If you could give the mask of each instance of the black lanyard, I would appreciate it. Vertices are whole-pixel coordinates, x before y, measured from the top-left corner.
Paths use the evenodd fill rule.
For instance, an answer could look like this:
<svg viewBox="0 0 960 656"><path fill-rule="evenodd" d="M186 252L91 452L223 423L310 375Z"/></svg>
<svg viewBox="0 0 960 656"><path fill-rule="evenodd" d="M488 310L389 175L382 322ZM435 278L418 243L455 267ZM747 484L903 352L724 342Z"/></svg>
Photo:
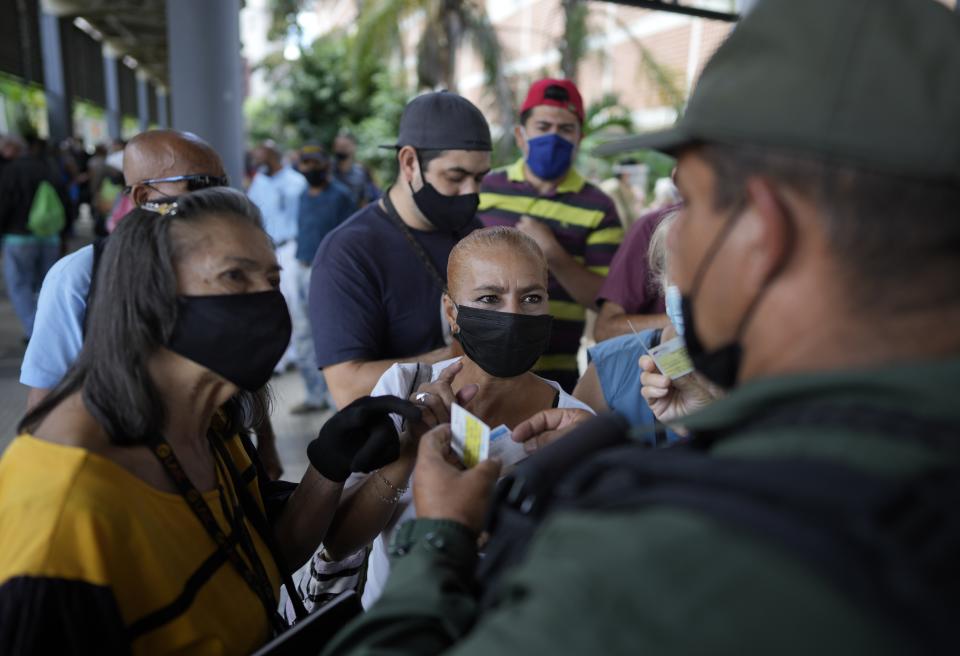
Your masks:
<svg viewBox="0 0 960 656"><path fill-rule="evenodd" d="M447 284L444 276L441 276L436 266L423 247L417 240L398 213L390 198L390 192L393 187L389 187L383 196L383 200L388 216L401 232L416 253L429 274L436 282L442 294L447 291Z"/></svg>
<svg viewBox="0 0 960 656"><path fill-rule="evenodd" d="M153 452L180 493L213 541L219 551L225 554L233 566L261 602L275 632L279 633L288 628L287 622L277 613L278 604L271 584L245 525L242 504L235 504L227 517L228 522L233 525L233 530L256 571L254 572L237 550L235 541L224 533L201 494L189 479L166 439L158 433L149 434L147 441ZM243 484L231 476L234 495L238 493L235 486ZM221 502L226 510L226 499L221 487ZM221 438L214 436L213 441ZM221 465L218 458L218 470Z"/></svg>

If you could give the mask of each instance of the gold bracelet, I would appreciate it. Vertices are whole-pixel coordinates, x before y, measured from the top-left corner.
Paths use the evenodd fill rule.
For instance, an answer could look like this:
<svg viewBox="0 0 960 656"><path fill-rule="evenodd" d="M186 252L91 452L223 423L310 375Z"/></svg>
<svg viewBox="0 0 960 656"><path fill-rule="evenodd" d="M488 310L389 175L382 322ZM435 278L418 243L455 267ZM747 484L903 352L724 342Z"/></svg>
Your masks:
<svg viewBox="0 0 960 656"><path fill-rule="evenodd" d="M408 487L398 487L392 483L378 470L374 472L375 476L381 480L392 492L392 496L388 497L378 492L378 495L381 501L388 504L396 504L408 490Z"/></svg>

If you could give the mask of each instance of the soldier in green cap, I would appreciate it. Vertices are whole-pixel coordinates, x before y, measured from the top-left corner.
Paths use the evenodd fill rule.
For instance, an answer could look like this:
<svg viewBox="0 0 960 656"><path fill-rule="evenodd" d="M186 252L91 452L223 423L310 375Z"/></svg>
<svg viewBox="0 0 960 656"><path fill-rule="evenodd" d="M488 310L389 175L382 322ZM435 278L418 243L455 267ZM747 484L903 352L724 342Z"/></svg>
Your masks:
<svg viewBox="0 0 960 656"><path fill-rule="evenodd" d="M549 411L514 429L514 438L543 448L496 487L492 513L487 513L499 466L488 461L464 472L448 464L449 432L441 426L421 440L414 487L418 518L397 532L392 577L377 605L340 633L325 653L630 654L875 654L960 653L960 517L960 403L960 16L931 0L760 0L709 63L683 117L673 129L608 147L608 153L650 146L676 155L684 207L669 238L670 277L682 291L687 346L698 371L730 393L699 412L681 418L686 384L666 385L651 406L693 434L688 448L641 451L611 418L592 419L552 442L576 417ZM478 556L477 537L485 529L491 538Z"/></svg>

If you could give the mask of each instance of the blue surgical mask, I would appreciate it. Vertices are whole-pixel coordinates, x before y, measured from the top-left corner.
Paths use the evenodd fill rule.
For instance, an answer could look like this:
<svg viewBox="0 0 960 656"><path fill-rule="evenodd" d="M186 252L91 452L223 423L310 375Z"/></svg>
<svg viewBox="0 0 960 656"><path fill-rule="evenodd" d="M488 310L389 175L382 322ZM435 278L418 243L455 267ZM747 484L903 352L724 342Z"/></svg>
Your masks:
<svg viewBox="0 0 960 656"><path fill-rule="evenodd" d="M684 336L684 322L682 308L682 295L679 289L676 285L669 285L666 290L665 297L666 313L678 335Z"/></svg>
<svg viewBox="0 0 960 656"><path fill-rule="evenodd" d="M557 180L565 174L571 166L575 145L571 142L556 134L548 134L527 140L528 151L526 162L531 171L539 178L543 180Z"/></svg>

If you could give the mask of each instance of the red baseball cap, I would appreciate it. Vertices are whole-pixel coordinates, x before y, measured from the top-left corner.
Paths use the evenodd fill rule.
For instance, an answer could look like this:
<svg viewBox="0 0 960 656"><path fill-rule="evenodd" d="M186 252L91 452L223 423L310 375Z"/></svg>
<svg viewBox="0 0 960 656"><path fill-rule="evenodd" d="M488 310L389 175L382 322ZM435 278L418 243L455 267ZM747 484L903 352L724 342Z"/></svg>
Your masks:
<svg viewBox="0 0 960 656"><path fill-rule="evenodd" d="M582 124L584 120L584 111L582 98L575 84L570 80L546 78L532 84L520 111L521 114L534 107L542 105L559 107L574 113ZM560 87L567 92L568 100L562 100L546 97L546 90L552 86Z"/></svg>

